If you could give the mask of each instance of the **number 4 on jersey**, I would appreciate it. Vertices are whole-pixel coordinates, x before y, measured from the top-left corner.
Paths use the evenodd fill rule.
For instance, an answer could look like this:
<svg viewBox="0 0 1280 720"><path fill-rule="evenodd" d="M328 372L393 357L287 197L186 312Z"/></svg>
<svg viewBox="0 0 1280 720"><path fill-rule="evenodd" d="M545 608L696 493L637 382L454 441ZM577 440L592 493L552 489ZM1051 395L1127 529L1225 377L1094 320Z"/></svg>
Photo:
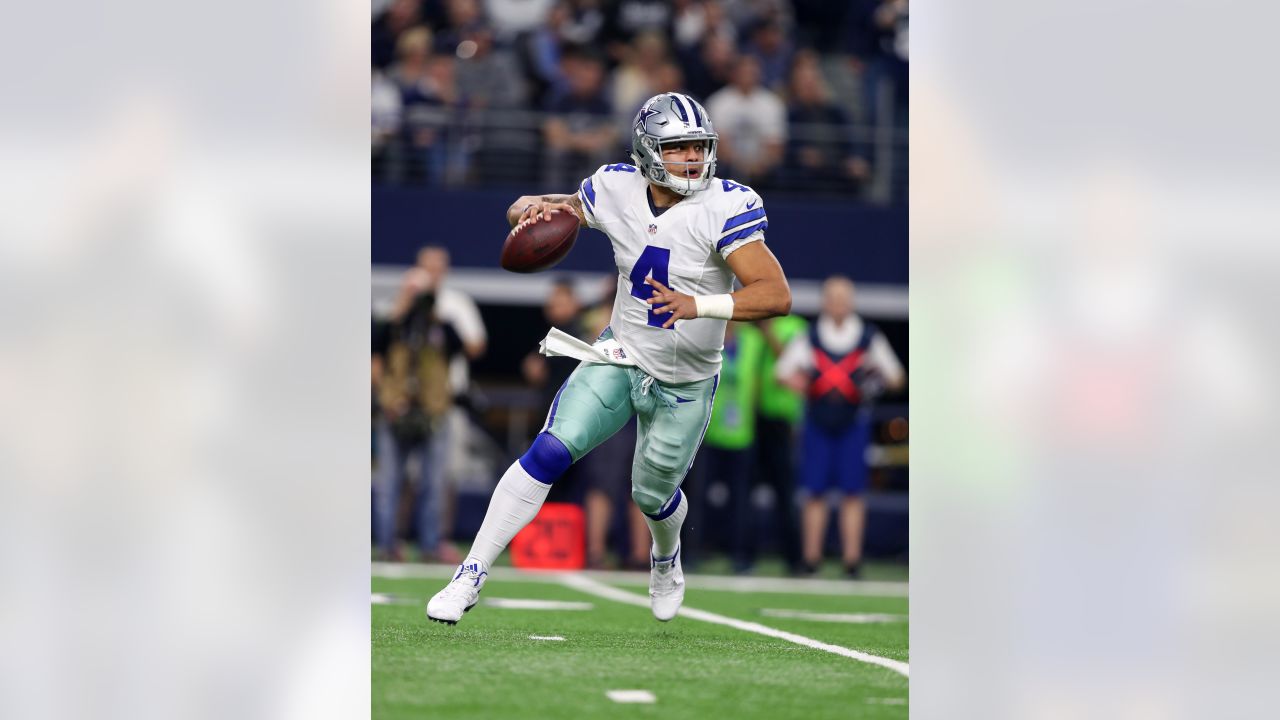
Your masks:
<svg viewBox="0 0 1280 720"><path fill-rule="evenodd" d="M669 287L668 272L671 249L652 246L646 246L644 250L639 257L629 276L632 285L631 290L632 295L643 300L648 300L654 293L654 288L644 282L651 274L653 279ZM665 316L660 317L654 313L654 306L650 306L648 310L648 326L661 328L665 320ZM674 329L674 325L666 329Z"/></svg>

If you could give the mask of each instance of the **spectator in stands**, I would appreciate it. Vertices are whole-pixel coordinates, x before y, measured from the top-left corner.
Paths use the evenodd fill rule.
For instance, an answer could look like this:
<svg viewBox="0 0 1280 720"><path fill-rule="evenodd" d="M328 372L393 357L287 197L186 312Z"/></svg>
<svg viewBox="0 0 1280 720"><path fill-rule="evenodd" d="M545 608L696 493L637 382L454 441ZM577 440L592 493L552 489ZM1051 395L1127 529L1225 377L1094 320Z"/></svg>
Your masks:
<svg viewBox="0 0 1280 720"><path fill-rule="evenodd" d="M614 115L624 123L634 117L645 100L660 92L657 88L659 70L667 60L667 44L662 34L654 31L639 33L628 47L621 64L612 74L612 107Z"/></svg>
<svg viewBox="0 0 1280 720"><path fill-rule="evenodd" d="M458 58L456 74L458 86L465 89L465 101L468 108L474 110L518 108L526 99L524 82L515 58L509 51L495 49L493 32L488 26L477 24L463 31L462 40L456 52Z"/></svg>
<svg viewBox="0 0 1280 720"><path fill-rule="evenodd" d="M733 39L721 33L714 33L705 37L694 52L685 52L681 54L681 61L688 84L686 89L696 98L706 99L729 84L737 63L737 55ZM717 128L721 124L717 118Z"/></svg>
<svg viewBox="0 0 1280 720"><path fill-rule="evenodd" d="M696 492L704 496L712 484L721 483L729 488L730 512L730 553L735 573L748 573L753 567L757 550L752 487L756 405L758 399L759 377L765 346L761 333L751 324L730 321L726 328L722 365L710 420L695 464L701 465L695 476ZM690 529L702 523L690 522Z"/></svg>
<svg viewBox="0 0 1280 720"><path fill-rule="evenodd" d="M604 0L569 0L570 15L567 23L563 30L564 36L567 41L574 44L591 47L597 43L603 32L605 21L605 13L602 7Z"/></svg>
<svg viewBox="0 0 1280 720"><path fill-rule="evenodd" d="M466 38L466 34L486 25L478 0L445 0L445 21L437 30L436 37L435 52L452 56L457 55L458 47Z"/></svg>
<svg viewBox="0 0 1280 720"><path fill-rule="evenodd" d="M801 560L795 491L796 444L804 414L804 394L781 383L776 378L776 362L791 340L808 332L808 323L801 316L789 315L756 323L765 344L761 363L759 397L757 408L755 455L754 467L758 483L771 485L775 492L778 545L789 571L797 575L804 570Z"/></svg>
<svg viewBox="0 0 1280 720"><path fill-rule="evenodd" d="M371 77L371 156L375 167L373 173L375 177L387 177L390 173L389 167L395 164L396 140L400 132L403 112L402 98L398 87L380 71L374 67Z"/></svg>
<svg viewBox="0 0 1280 720"><path fill-rule="evenodd" d="M730 21L724 11L723 5L717 0L707 0L700 2L696 0L676 0L675 5L672 35L677 51L682 53L695 52L704 38L710 35L719 35L734 44L738 36L736 26Z"/></svg>
<svg viewBox="0 0 1280 720"><path fill-rule="evenodd" d="M545 22L556 0L484 0L484 10L496 33L496 38L501 45L508 46L521 36L533 32Z"/></svg>
<svg viewBox="0 0 1280 720"><path fill-rule="evenodd" d="M522 46L524 62L527 74L532 81L533 91L532 97L543 97L550 88L564 86L565 81L561 67L561 49L572 42L567 38L572 9L569 2L563 0L554 4L547 15L545 22L532 31L525 39Z"/></svg>
<svg viewBox="0 0 1280 720"><path fill-rule="evenodd" d="M785 90L788 69L791 65L794 48L785 35L782 27L777 21L765 21L758 24L751 33L751 39L744 52L754 57L759 61L761 70L761 85L779 94Z"/></svg>
<svg viewBox="0 0 1280 720"><path fill-rule="evenodd" d="M666 37L670 36L673 18L673 12L669 0L620 0L607 6L602 38L606 46L610 58L614 63L623 61L628 46L638 34L648 31L656 31Z"/></svg>
<svg viewBox="0 0 1280 720"><path fill-rule="evenodd" d="M373 21L371 37L372 67L384 70L396 60L398 43L401 35L411 28L423 25L424 21L421 4L421 0L393 0L389 7Z"/></svg>
<svg viewBox="0 0 1280 720"><path fill-rule="evenodd" d="M848 195L856 192L871 178L865 143L853 143L850 136L850 122L844 110L830 101L830 95L822 75L816 54L806 51L797 55L791 74L788 111L789 140L782 172L787 188L813 192L829 191Z"/></svg>
<svg viewBox="0 0 1280 720"><path fill-rule="evenodd" d="M544 165L546 171L545 184L552 187L572 187L618 152L618 127L611 116L611 108L603 93L604 71L603 61L588 49L575 47L565 49L562 64L568 87L552 95L544 109L553 116L543 123L543 136L547 154Z"/></svg>
<svg viewBox="0 0 1280 720"><path fill-rule="evenodd" d="M834 490L840 495L839 524L844 569L848 577L859 577L866 508L863 496L867 486L868 472L864 454L870 442L870 405L884 390L895 391L905 386L905 371L882 332L855 314L855 291L852 281L839 275L826 279L822 291L822 311L814 328L807 334L797 335L785 349L774 370L778 379L807 394L808 402L803 443L802 483L807 495L803 513L803 555L807 572L815 572L821 561L830 511L826 494Z"/></svg>
<svg viewBox="0 0 1280 720"><path fill-rule="evenodd" d="M679 66L673 62L664 62L655 69L652 84L653 93L658 94L666 92L677 92L685 90L684 77Z"/></svg>
<svg viewBox="0 0 1280 720"><path fill-rule="evenodd" d="M717 92L707 100L706 108L715 121L720 140L717 152L720 164L717 174L723 177L730 177L750 185L768 185L782 159L787 130L785 105L777 95L761 86L759 61L750 55L738 58L733 77L733 84Z"/></svg>
<svg viewBox="0 0 1280 720"><path fill-rule="evenodd" d="M451 179L459 179L465 173L467 164L466 147L456 140L461 131L456 110L459 102L454 70L455 59L450 55L431 54L432 32L425 27L416 27L402 34L397 49L399 60L389 73L400 90L404 109L403 136L411 157L409 177L414 180L440 185Z"/></svg>
<svg viewBox="0 0 1280 720"><path fill-rule="evenodd" d="M419 550L423 557L455 562L456 552L441 544L440 521L441 476L448 439L441 431L450 405L448 358L460 349L461 343L453 327L438 314L436 289L428 272L414 267L406 273L384 346L375 349L371 372L376 385L378 415L374 421L377 456L374 487L378 553L383 560L403 559L398 546L397 519L401 495L407 476L406 467L411 457L417 457L420 470L417 485L416 515Z"/></svg>
<svg viewBox="0 0 1280 720"><path fill-rule="evenodd" d="M849 35L849 51L865 63L864 75L866 99L865 103L870 118L881 120L888 112L893 111L895 124L906 126L909 72L909 0L871 0L863 3L860 12L850 12L851 31ZM881 99L887 99L891 105L883 106Z"/></svg>

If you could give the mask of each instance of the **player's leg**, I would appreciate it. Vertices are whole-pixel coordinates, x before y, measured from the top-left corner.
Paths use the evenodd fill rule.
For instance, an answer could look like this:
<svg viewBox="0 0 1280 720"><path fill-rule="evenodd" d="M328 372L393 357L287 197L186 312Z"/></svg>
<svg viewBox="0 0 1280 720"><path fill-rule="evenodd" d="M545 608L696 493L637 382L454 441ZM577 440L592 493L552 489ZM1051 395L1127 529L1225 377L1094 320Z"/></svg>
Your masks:
<svg viewBox="0 0 1280 720"><path fill-rule="evenodd" d="M632 498L644 514L652 536L650 592L653 613L660 620L671 620L683 601L684 583L679 551L680 531L688 511L688 502L678 487L691 466L708 424L719 376L692 383L664 386L655 382L640 391L648 396L636 401L638 416L638 437L632 472Z"/></svg>
<svg viewBox="0 0 1280 720"><path fill-rule="evenodd" d="M627 369L609 365L583 363L574 372L556 395L543 428L526 453L508 468L495 489L481 527L469 552L451 583L428 603L428 618L453 624L474 604L492 563L518 532L536 516L554 482L575 462L622 427L632 414L630 399L630 381Z"/></svg>
<svg viewBox="0 0 1280 720"><path fill-rule="evenodd" d="M859 577L865 523L866 509L864 497L868 479L868 470L865 460L865 452L870 440L870 422L860 419L840 434L839 446L838 479L842 496L839 518L842 547L842 559L846 574L852 577Z"/></svg>
<svg viewBox="0 0 1280 720"><path fill-rule="evenodd" d="M802 469L801 478L805 499L802 515L802 552L806 572L813 573L820 568L830 512L826 495L829 486L832 467L832 444L827 434L813 422L808 422L804 428Z"/></svg>

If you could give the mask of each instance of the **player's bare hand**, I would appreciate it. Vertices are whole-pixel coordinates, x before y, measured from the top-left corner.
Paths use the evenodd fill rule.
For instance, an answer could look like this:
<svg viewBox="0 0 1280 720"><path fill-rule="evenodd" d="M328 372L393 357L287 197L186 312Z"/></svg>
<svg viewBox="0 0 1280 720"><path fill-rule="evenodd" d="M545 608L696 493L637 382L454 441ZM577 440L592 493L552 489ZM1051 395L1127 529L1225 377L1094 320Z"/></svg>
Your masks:
<svg viewBox="0 0 1280 720"><path fill-rule="evenodd" d="M669 329L678 319L691 319L697 317L697 308L695 300L692 296L674 291L652 278L646 278L645 283L653 287L654 291L652 295L646 302L653 306L653 313L660 315L665 313L671 316L661 327Z"/></svg>
<svg viewBox="0 0 1280 720"><path fill-rule="evenodd" d="M537 201L528 205L520 217L517 224L530 220L535 224L540 220L550 221L552 213L561 212L565 212L576 215L575 207L566 203L558 203L541 201Z"/></svg>

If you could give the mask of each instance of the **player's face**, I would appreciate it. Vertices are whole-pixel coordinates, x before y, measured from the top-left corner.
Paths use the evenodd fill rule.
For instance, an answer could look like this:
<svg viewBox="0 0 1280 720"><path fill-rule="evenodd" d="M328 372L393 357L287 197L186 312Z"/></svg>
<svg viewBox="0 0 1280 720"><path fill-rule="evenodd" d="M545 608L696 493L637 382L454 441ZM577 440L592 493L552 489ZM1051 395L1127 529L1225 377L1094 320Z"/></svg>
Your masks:
<svg viewBox="0 0 1280 720"><path fill-rule="evenodd" d="M701 177L706 171L705 163L707 151L707 145L705 141L696 141L664 143L661 147L662 157L665 169L672 177L696 179Z"/></svg>

